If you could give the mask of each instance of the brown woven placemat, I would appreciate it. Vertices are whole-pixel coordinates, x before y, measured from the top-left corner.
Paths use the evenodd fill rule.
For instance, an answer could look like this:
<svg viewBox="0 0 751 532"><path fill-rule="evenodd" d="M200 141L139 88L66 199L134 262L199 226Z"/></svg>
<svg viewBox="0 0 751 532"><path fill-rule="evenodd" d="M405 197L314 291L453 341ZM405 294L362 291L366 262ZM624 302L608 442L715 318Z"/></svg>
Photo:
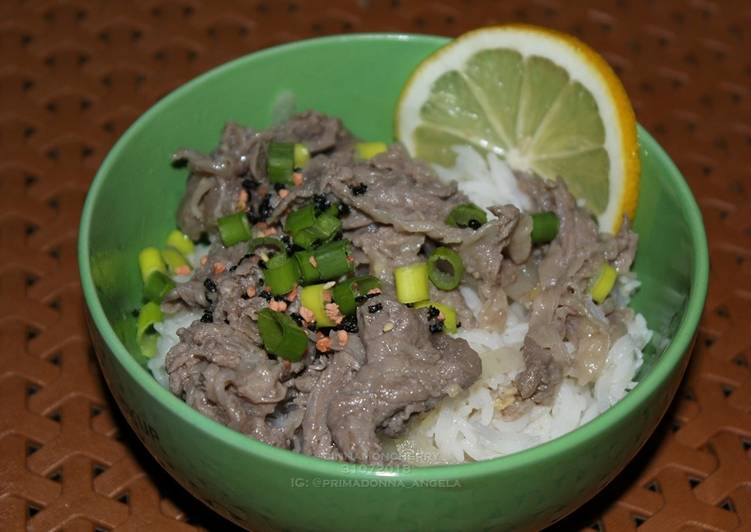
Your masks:
<svg viewBox="0 0 751 532"><path fill-rule="evenodd" d="M749 151L751 147L751 5L747 0L611 0L588 3L573 0L461 1L338 0L325 2L281 1L138 0L126 2L4 0L0 5L0 350L0 530L155 530L232 529L230 525L192 498L157 466L120 417L101 379L87 336L75 256L77 225L86 189L104 155L127 126L161 96L206 69L259 48L315 35L362 31L405 31L454 35L483 24L526 20L574 33L601 51L624 79L640 120L670 153L687 178L701 206L709 236L712 265L709 297L689 374L669 414L639 456L604 492L555 528L560 530L579 529L663 531L684 529L747 530L751 528L751 226Z"/></svg>

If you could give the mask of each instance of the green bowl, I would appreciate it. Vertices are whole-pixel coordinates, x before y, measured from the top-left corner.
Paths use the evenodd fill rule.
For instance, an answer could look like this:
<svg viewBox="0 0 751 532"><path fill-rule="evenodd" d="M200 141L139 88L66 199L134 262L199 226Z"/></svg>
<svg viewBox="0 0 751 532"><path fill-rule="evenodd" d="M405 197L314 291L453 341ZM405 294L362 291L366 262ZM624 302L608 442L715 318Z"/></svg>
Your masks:
<svg viewBox="0 0 751 532"><path fill-rule="evenodd" d="M709 256L701 216L690 190L675 165L647 132L639 129L642 165L641 195L635 227L641 239L635 268L643 284L632 304L656 331L637 387L612 408L580 429L541 446L503 458L464 465L392 469L324 461L262 444L202 416L157 384L135 354L133 309L139 306L141 286L136 257L142 247L160 244L175 224L175 214L187 174L170 166L169 156L179 146L211 150L224 123L230 119L262 129L272 120L272 103L284 90L295 93L299 110L313 108L339 117L362 139L392 140L392 115L401 87L418 62L446 42L445 38L411 35L369 34L330 37L291 44L255 53L218 68L181 87L155 105L127 131L105 159L88 193L80 226L79 255L81 278L96 352L107 383L130 425L159 463L191 493L231 520L255 530L431 530L532 529L545 526L576 509L612 480L648 438L671 402L685 369L706 294Z"/></svg>

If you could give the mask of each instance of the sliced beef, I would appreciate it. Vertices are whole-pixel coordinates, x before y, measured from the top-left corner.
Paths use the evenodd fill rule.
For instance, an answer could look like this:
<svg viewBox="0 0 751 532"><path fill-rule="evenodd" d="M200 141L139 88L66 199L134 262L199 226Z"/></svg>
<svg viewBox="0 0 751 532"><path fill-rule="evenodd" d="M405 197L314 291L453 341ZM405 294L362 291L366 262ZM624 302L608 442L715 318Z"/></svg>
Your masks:
<svg viewBox="0 0 751 532"><path fill-rule="evenodd" d="M560 365L556 363L550 351L542 347L532 338L527 335L523 345L522 352L525 365L525 370L515 379L515 385L522 399L531 399L538 403L546 403L552 399L563 376Z"/></svg>
<svg viewBox="0 0 751 532"><path fill-rule="evenodd" d="M515 381L522 397L529 397L537 402L550 400L552 396L549 392L555 383L546 382L540 375L559 375L566 372L579 378L580 382L585 383L596 378L603 365L607 352L614 341L605 327L598 324L598 318L592 314L590 297L588 293L589 284L605 261L613 261L618 271L627 271L633 258L637 239L626 222L617 236L600 234L595 219L579 205L560 179L554 182L545 182L533 176L524 176L521 182L540 210L553 210L560 220L559 234L548 246L537 269L540 286L539 294L532 301L529 328L523 351L527 366ZM572 353L566 346L566 341L575 347ZM540 391L529 391L536 382Z"/></svg>
<svg viewBox="0 0 751 532"><path fill-rule="evenodd" d="M322 372L313 386L307 401L307 407L302 424L303 437L302 452L317 457L326 459L341 460L342 454L333 442L327 419L329 406L333 398L341 388L348 383L365 362L365 354L363 345L358 336L352 335L346 347L330 355L328 364Z"/></svg>
<svg viewBox="0 0 751 532"><path fill-rule="evenodd" d="M453 207L468 200L458 190L455 183L447 185L441 183L434 177L430 181L426 176L427 169L411 160L402 146L395 144L386 153L378 155L369 161L355 164L351 167L342 166L336 178L329 182L330 190L341 200L378 223L389 225L403 233L421 233L437 241L445 243L460 243L469 230L451 227L445 224L445 219Z"/></svg>
<svg viewBox="0 0 751 532"><path fill-rule="evenodd" d="M366 364L332 397L328 411L327 421L334 442L346 460L367 463L379 463L383 461L382 450L375 431L380 429L393 436L402 430L404 422L410 415L430 408L437 400L466 388L479 378L481 371L480 359L464 340L455 339L443 334L430 334L424 313L410 309L390 299L379 297L372 300L373 304L381 303L381 310L373 313L361 307L358 311L361 337L366 350Z"/></svg>
<svg viewBox="0 0 751 532"><path fill-rule="evenodd" d="M282 363L271 359L250 337L237 329L222 323L208 323L194 322L190 327L177 331L180 341L167 354L166 365L171 391L201 413L221 423L271 445L288 448L292 443L292 435L299 425L267 422L267 418L287 396L287 387L280 382Z"/></svg>
<svg viewBox="0 0 751 532"><path fill-rule="evenodd" d="M321 113L309 110L299 114L273 128L271 134L275 141L284 142L303 143L312 154L330 150L335 148L346 149L354 142L354 138L344 127L340 119L327 116Z"/></svg>
<svg viewBox="0 0 751 532"><path fill-rule="evenodd" d="M491 220L475 231L469 230L458 248L459 253L466 268L466 272L477 280L481 282L481 295L487 297L500 284L499 277L503 256L502 252L509 242L513 231L519 219L519 210L509 205L490 209L498 218Z"/></svg>
<svg viewBox="0 0 751 532"><path fill-rule="evenodd" d="M425 240L424 235L411 233L403 233L390 226L371 224L366 227L344 234L365 257L360 257L360 262L369 264L371 273L390 282L392 277L394 268L410 264L419 260L418 254Z"/></svg>

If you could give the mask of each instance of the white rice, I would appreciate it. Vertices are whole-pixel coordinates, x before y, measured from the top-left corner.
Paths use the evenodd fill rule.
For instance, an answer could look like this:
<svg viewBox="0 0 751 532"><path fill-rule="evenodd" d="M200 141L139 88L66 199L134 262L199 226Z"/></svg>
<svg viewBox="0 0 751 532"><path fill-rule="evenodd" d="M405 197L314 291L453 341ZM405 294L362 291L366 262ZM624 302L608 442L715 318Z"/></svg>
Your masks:
<svg viewBox="0 0 751 532"><path fill-rule="evenodd" d="M588 422L620 400L636 384L633 380L643 360L642 351L653 336L643 316L637 313L627 325L627 334L616 341L609 352L603 369L594 383L580 385L575 378L565 376L552 406L535 405L514 419L505 418L501 411L514 401L513 379L524 367L521 348L528 326L526 311L519 304L511 304L505 330L461 329L455 336L466 339L481 357L483 366L481 378L473 386L454 397L447 397L429 413L413 421L402 438L383 442L387 455L415 465L453 463L494 458L527 449L565 434ZM512 203L525 210L530 207L529 199L519 190L511 170L493 154L486 161L470 148L456 148L459 170L436 167L442 179L457 179L461 190L475 203L485 208L495 204ZM154 376L163 386L168 387L168 379L164 367L166 352L178 342L177 330L200 318L201 313L179 312L155 327L161 336L157 345L158 354L147 363ZM633 274L620 276L615 289L615 301L619 307L626 306L640 283ZM461 286L461 293L471 311L478 313L482 302L472 288ZM204 250L199 250L192 259L195 263ZM596 316L600 309L592 304Z"/></svg>

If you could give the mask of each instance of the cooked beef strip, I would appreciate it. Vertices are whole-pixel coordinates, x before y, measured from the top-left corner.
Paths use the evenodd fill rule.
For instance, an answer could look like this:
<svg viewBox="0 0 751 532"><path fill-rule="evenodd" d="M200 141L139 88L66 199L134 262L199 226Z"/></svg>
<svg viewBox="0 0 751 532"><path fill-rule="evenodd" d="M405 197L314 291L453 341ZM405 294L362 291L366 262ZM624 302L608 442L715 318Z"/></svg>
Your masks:
<svg viewBox="0 0 751 532"><path fill-rule="evenodd" d="M411 160L401 145L393 144L387 152L376 156L369 161L355 164L350 168L342 166L336 180L332 179L329 184L331 191L341 200L379 223L392 226L400 232L409 233L421 233L437 241L445 243L460 243L470 230L456 228L446 225L444 221L453 207L467 200L465 195L458 191L456 184L444 185L433 176L428 178L427 169ZM367 187L366 193L355 194L352 188L362 184Z"/></svg>
<svg viewBox="0 0 751 532"><path fill-rule="evenodd" d="M369 265L371 274L377 276L386 282L390 282L392 277L394 268L410 264L420 260L418 254L425 240L425 236L418 234L402 233L390 226L386 226L371 224L363 228L347 232L343 235L350 240L357 249L365 255L359 259Z"/></svg>
<svg viewBox="0 0 751 532"><path fill-rule="evenodd" d="M271 445L289 448L293 433L298 427L289 425L272 426L265 420L287 396L287 387L279 381L282 373L282 363L271 359L250 337L234 327L221 323L202 323L198 321L177 332L180 340L167 354L166 365L171 391L184 399L186 403L210 418Z"/></svg>
<svg viewBox="0 0 751 532"><path fill-rule="evenodd" d="M532 302L529 330L522 350L526 366L515 382L522 398L531 398L536 402L549 401L557 383L563 377L563 367L580 378L582 384L598 375L604 361L602 353L607 351L614 340L599 327L584 302L589 298L588 285L606 260L619 260L618 267L627 271L633 258L637 238L626 223L617 237L599 233L595 220L587 211L578 206L562 181L546 182L532 176L523 176L520 182L528 193L532 192L538 209L554 211L560 220L559 234L548 247L539 265L540 293ZM570 354L563 341L571 341L575 350ZM576 333L580 328L586 328L587 334ZM540 388L540 393L532 388L535 382Z"/></svg>
<svg viewBox="0 0 751 532"><path fill-rule="evenodd" d="M365 351L362 343L357 335L352 335L346 347L330 355L328 364L322 372L313 386L308 399L306 412L302 423L303 439L302 452L319 458L340 460L342 455L338 448L333 442L327 419L329 406L332 399L343 386L348 383L365 362Z"/></svg>
<svg viewBox="0 0 751 532"><path fill-rule="evenodd" d="M365 347L367 360L360 370L332 396L328 411L327 422L334 441L346 460L367 463L380 463L384 460L376 430L381 429L393 437L402 430L406 416L429 409L438 400L468 387L481 375L481 360L464 340L452 338L444 334L430 334L424 312L417 312L383 296L372 299L372 304L381 303L382 311L371 313L361 307L358 312L361 338Z"/></svg>

